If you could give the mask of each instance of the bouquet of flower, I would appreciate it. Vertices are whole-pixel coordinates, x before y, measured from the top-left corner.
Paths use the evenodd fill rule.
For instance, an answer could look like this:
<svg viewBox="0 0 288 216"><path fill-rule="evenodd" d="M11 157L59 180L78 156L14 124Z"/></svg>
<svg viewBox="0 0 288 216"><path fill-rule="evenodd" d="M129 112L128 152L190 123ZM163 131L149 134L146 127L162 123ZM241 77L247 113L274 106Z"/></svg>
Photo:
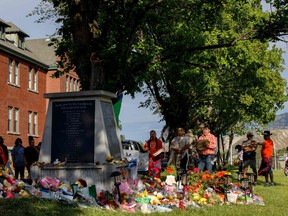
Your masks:
<svg viewBox="0 0 288 216"><path fill-rule="evenodd" d="M176 167L172 165L172 166L167 167L163 172L162 172L160 177L161 181L165 181L167 177L167 175L172 175L176 177L177 176L177 172Z"/></svg>
<svg viewBox="0 0 288 216"><path fill-rule="evenodd" d="M187 189L189 198L194 201L200 204L208 204L217 203L221 201L223 196L224 196L224 188L225 176L231 174L228 172L224 171L220 171L214 174L210 174L209 172L199 172L198 168L196 168L192 171L190 170L188 171L187 182L188 182Z"/></svg>

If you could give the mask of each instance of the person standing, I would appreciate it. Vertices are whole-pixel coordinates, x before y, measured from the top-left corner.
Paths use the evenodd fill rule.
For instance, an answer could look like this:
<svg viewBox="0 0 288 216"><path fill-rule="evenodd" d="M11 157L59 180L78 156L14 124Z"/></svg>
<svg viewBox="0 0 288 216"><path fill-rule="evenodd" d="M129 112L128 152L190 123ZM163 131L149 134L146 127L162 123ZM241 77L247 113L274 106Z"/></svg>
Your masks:
<svg viewBox="0 0 288 216"><path fill-rule="evenodd" d="M191 169L193 170L196 166L197 168L199 156L198 153L196 146L196 138L193 134L192 130L190 129L189 129L186 134L187 139L189 146L188 152L189 158L189 169Z"/></svg>
<svg viewBox="0 0 288 216"><path fill-rule="evenodd" d="M246 136L247 138L248 139L242 142L243 158L243 174L244 178L247 178L247 172L249 167L249 165L252 170L254 174L254 183L255 185L257 181L257 177L256 160L256 151L257 147L256 143L253 139L254 134L252 132L248 132Z"/></svg>
<svg viewBox="0 0 288 216"><path fill-rule="evenodd" d="M210 134L210 130L209 126L204 126L203 130L203 134L199 137L199 141L197 142L202 141L203 143L207 143L204 147L203 145L203 149L199 150L199 157L198 168L200 172L203 172L205 167L211 173L213 173L211 160L215 153L215 150L217 146L217 140L215 136L211 133Z"/></svg>
<svg viewBox="0 0 288 216"><path fill-rule="evenodd" d="M237 145L236 144L235 149L237 152L237 157L238 161L237 166L238 164L238 168L239 176L243 171L243 152L242 145Z"/></svg>
<svg viewBox="0 0 288 216"><path fill-rule="evenodd" d="M160 178L161 166L161 154L164 150L162 145L162 141L161 140L157 138L156 132L155 130L151 130L150 133L150 139L146 141L146 142L144 145L144 149L149 152L149 160L148 171L148 175L151 176L155 177ZM160 150L162 149L163 151Z"/></svg>
<svg viewBox="0 0 288 216"><path fill-rule="evenodd" d="M39 149L35 146L35 142L33 137L31 136L28 137L29 145L29 146L25 148L24 155L25 155L26 165L27 170L30 178L31 171L30 170L32 164L36 161L38 161L39 153Z"/></svg>
<svg viewBox="0 0 288 216"><path fill-rule="evenodd" d="M269 137L272 135L269 130L265 131L264 131L263 135L264 139L264 142L257 142L257 145L262 145L261 154L262 159L260 167L258 171L258 175L260 176L264 176L265 178L265 186L274 186L274 180L272 167L273 157L273 148L274 144L271 138ZM267 177L270 177L270 184L269 182L269 178Z"/></svg>
<svg viewBox="0 0 288 216"><path fill-rule="evenodd" d="M26 160L25 162L24 152L25 148L22 146L22 142L21 138L17 138L15 141L15 145L11 153L13 164L15 171L15 179L18 179L20 173L20 178L23 179L24 177L24 172L25 166Z"/></svg>
<svg viewBox="0 0 288 216"><path fill-rule="evenodd" d="M187 153L190 146L188 143L187 137L185 137L185 130L181 127L180 126L177 130L177 136L172 139L170 149L170 157L168 162L168 166L174 165L178 171L179 170L181 169L185 170L187 169L188 159L189 159Z"/></svg>
<svg viewBox="0 0 288 216"><path fill-rule="evenodd" d="M4 144L4 140L2 136L0 136L0 167L5 167L6 164L9 158L7 146L5 145Z"/></svg>

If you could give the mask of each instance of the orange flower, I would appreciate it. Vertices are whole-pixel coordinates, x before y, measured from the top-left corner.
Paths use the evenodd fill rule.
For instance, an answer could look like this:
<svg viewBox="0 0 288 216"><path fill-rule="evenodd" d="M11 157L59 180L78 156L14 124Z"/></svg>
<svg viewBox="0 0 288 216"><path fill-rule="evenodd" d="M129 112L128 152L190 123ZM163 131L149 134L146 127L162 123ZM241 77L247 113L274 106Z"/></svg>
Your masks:
<svg viewBox="0 0 288 216"><path fill-rule="evenodd" d="M223 178L224 176L228 174L228 172L224 171L220 171L216 173L215 176L215 177L219 178Z"/></svg>
<svg viewBox="0 0 288 216"><path fill-rule="evenodd" d="M202 176L202 180L204 180L211 179L211 175L208 173L203 173Z"/></svg>
<svg viewBox="0 0 288 216"><path fill-rule="evenodd" d="M167 169L167 173L170 174L174 173L173 172L173 168L169 167Z"/></svg>

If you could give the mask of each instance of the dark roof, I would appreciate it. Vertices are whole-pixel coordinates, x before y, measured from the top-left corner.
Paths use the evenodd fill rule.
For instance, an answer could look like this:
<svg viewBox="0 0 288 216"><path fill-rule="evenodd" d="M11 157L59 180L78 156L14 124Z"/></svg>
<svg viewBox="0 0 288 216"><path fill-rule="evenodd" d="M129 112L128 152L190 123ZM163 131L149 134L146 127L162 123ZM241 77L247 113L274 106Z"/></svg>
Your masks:
<svg viewBox="0 0 288 216"><path fill-rule="evenodd" d="M45 62L45 64L49 65L50 69L52 67L56 67L57 65L56 59L55 48L53 45L49 46L50 42L51 44L51 39L47 39L43 38L45 39L36 39L26 40L26 45L27 49L32 50L38 54L36 55L40 58L42 62Z"/></svg>
<svg viewBox="0 0 288 216"><path fill-rule="evenodd" d="M17 33L23 35L25 37L31 37L22 30L14 24L11 22L6 23L11 27L9 27L7 28L5 32L7 33L5 34Z"/></svg>
<svg viewBox="0 0 288 216"><path fill-rule="evenodd" d="M33 50L24 49L20 48L12 43L11 41L7 40L0 40L0 50L5 52L9 54L17 57L39 66L47 69L48 68L48 64L46 64L46 62L41 60L37 55L37 53Z"/></svg>
<svg viewBox="0 0 288 216"><path fill-rule="evenodd" d="M10 27L10 25L8 25L5 21L0 18L0 25L7 27Z"/></svg>

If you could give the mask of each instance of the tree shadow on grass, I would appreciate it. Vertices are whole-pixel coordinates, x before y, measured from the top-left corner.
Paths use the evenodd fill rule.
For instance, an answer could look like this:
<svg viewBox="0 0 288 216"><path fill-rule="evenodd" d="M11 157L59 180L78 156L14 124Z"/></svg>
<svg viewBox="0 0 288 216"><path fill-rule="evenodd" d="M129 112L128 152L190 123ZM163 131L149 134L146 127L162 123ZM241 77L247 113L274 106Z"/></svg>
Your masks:
<svg viewBox="0 0 288 216"><path fill-rule="evenodd" d="M63 216L68 215L74 216L75 215L79 215L84 212L80 208L73 205L68 204L61 201L56 201L40 199L38 198L32 197L30 198L24 198L4 199L0 199L0 215L19 216L25 215L34 216L42 216L47 215L51 216L55 215L59 216L59 215Z"/></svg>

